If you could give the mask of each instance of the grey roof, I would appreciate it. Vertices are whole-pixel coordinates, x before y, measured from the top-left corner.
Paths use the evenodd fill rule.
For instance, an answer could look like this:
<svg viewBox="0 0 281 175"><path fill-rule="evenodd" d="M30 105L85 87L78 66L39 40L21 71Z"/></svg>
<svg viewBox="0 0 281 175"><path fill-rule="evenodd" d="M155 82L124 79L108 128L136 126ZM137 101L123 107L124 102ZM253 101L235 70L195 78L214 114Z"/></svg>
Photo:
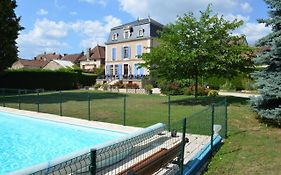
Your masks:
<svg viewBox="0 0 281 175"><path fill-rule="evenodd" d="M129 23L128 23L112 28L110 33L106 44L110 44L115 43L124 42L132 40L137 40L144 39L148 38L159 37L159 35L157 31L162 30L163 26L163 25L156 21L150 18L146 19L137 20ZM132 32L131 36L127 39L124 38L124 28L128 27L129 26L131 28ZM144 31L143 35L142 37L138 36L138 31L143 29ZM118 34L117 40L112 40L112 35L116 33L117 34Z"/></svg>

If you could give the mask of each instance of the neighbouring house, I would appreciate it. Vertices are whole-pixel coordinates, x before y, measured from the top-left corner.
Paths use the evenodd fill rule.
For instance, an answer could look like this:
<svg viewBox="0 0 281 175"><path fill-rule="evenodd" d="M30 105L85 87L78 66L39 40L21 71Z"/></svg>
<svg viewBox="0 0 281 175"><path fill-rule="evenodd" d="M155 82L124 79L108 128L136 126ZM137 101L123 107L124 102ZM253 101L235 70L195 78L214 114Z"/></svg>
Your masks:
<svg viewBox="0 0 281 175"><path fill-rule="evenodd" d="M89 71L94 70L97 68L99 68L104 67L105 63L105 48L106 47L97 45L95 48L91 49L87 49L86 53L82 58L81 56L80 63L80 68L83 70Z"/></svg>
<svg viewBox="0 0 281 175"><path fill-rule="evenodd" d="M52 53L48 53L44 52L43 54L40 54L35 57L34 60L38 60L49 61L55 60L59 60L63 57L59 54L54 53L56 52Z"/></svg>
<svg viewBox="0 0 281 175"><path fill-rule="evenodd" d="M11 67L11 69L37 69L35 68L40 69L44 67L48 64L48 61L40 60L32 60L22 59L18 59Z"/></svg>
<svg viewBox="0 0 281 175"><path fill-rule="evenodd" d="M82 53L74 54L64 54L62 58L60 59L63 60L70 61L75 64L78 65L80 64L80 59L84 56L84 52L80 52Z"/></svg>
<svg viewBox="0 0 281 175"><path fill-rule="evenodd" d="M47 64L45 65L43 69L53 70L57 70L61 68L72 68L75 64L70 61L64 60L53 60L51 61Z"/></svg>
<svg viewBox="0 0 281 175"><path fill-rule="evenodd" d="M145 62L142 59L142 54L150 52L150 48L157 45L156 38L160 36L157 31L162 30L163 25L149 17L150 18L138 20L122 25L112 28L109 35L107 42L106 41L105 79L100 81L111 83L112 81L121 80L125 83L138 83L141 87L141 78L144 76L149 75L149 70L138 65Z"/></svg>

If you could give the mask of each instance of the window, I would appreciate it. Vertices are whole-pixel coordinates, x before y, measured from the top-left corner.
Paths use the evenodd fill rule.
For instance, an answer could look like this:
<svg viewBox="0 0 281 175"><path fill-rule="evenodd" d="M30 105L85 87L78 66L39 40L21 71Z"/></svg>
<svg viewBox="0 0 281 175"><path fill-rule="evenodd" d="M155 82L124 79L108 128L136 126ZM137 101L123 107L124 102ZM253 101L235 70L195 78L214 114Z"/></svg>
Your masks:
<svg viewBox="0 0 281 175"><path fill-rule="evenodd" d="M140 29L138 32L138 36L141 37L144 35L144 29Z"/></svg>
<svg viewBox="0 0 281 175"><path fill-rule="evenodd" d="M118 33L114 33L112 36L112 41L114 41L118 39Z"/></svg>
<svg viewBox="0 0 281 175"><path fill-rule="evenodd" d="M114 75L118 75L118 65L116 65L114 66L115 70Z"/></svg>
<svg viewBox="0 0 281 175"><path fill-rule="evenodd" d="M127 30L125 31L124 32L124 38L127 39L130 37L130 32L131 31Z"/></svg>
<svg viewBox="0 0 281 175"><path fill-rule="evenodd" d="M113 75L113 65L110 65L110 75Z"/></svg>
<svg viewBox="0 0 281 175"><path fill-rule="evenodd" d="M122 58L129 58L129 49L130 51L129 47L124 47L123 50L123 55L124 57Z"/></svg>

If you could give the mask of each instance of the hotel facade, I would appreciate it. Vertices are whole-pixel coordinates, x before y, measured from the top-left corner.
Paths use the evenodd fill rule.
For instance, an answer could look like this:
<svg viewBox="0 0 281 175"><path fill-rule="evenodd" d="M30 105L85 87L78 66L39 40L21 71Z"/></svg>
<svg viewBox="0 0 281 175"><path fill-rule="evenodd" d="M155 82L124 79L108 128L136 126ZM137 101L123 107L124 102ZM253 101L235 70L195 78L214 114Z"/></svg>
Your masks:
<svg viewBox="0 0 281 175"><path fill-rule="evenodd" d="M121 80L125 83L136 83L140 84L141 78L149 74L149 70L143 67L140 67L140 64L145 62L142 59L142 54L150 52L150 48L157 45L156 38L159 37L158 31L162 29L163 25L152 19L148 17L148 19L137 20L133 22L118 26L111 29L107 42L105 43L106 47L105 62L105 78L108 83L113 82L111 81Z"/></svg>

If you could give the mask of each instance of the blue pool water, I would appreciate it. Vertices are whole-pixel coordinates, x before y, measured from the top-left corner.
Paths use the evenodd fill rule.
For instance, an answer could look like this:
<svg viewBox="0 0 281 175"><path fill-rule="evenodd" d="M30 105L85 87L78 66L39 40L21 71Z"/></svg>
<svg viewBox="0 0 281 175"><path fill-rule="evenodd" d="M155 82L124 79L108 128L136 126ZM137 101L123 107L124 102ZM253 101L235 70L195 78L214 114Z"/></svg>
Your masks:
<svg viewBox="0 0 281 175"><path fill-rule="evenodd" d="M85 148L89 148L94 145L102 143L124 136L124 133L115 132L107 130L96 129L60 123L32 118L31 117L19 116L13 114L0 112L0 174L4 174L10 172L48 161Z"/></svg>

